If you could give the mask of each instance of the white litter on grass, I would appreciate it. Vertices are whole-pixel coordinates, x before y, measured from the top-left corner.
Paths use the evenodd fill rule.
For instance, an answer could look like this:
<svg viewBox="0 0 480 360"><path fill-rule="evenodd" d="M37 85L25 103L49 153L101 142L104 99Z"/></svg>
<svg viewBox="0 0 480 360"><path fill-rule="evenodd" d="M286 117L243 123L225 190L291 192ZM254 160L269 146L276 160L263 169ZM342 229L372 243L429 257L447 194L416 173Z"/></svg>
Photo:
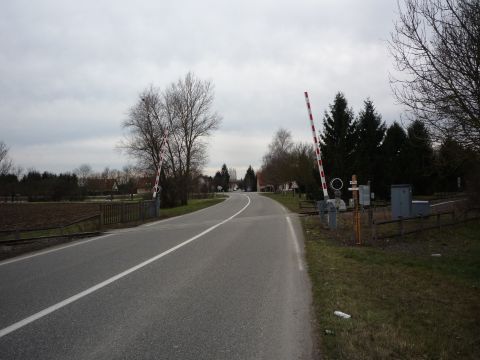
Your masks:
<svg viewBox="0 0 480 360"><path fill-rule="evenodd" d="M346 319L351 318L351 315L345 313L340 311L334 311L334 315L341 317Z"/></svg>
<svg viewBox="0 0 480 360"><path fill-rule="evenodd" d="M439 257L443 256L439 253L434 253L436 254L431 254L432 257Z"/></svg>

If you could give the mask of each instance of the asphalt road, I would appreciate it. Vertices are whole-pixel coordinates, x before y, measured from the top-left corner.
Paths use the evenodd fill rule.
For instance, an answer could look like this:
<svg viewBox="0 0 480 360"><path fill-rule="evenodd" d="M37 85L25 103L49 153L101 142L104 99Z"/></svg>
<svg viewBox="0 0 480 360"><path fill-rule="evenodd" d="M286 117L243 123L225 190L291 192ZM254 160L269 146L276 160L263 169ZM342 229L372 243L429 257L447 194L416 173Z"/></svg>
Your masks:
<svg viewBox="0 0 480 360"><path fill-rule="evenodd" d="M192 214L125 230L0 262L0 359L309 359L313 357L310 286L303 261L303 239L298 219L272 200L253 193L234 194L225 202Z"/></svg>

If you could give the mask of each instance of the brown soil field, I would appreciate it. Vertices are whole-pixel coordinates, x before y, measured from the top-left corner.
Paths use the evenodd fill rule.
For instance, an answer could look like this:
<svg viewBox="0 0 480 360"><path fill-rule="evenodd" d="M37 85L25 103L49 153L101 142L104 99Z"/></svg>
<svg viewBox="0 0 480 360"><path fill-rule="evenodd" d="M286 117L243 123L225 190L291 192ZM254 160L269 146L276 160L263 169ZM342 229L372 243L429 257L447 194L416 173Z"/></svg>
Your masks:
<svg viewBox="0 0 480 360"><path fill-rule="evenodd" d="M4 203L0 203L0 230L33 229L63 226L89 216L99 214L101 205L93 203L16 203L12 204Z"/></svg>

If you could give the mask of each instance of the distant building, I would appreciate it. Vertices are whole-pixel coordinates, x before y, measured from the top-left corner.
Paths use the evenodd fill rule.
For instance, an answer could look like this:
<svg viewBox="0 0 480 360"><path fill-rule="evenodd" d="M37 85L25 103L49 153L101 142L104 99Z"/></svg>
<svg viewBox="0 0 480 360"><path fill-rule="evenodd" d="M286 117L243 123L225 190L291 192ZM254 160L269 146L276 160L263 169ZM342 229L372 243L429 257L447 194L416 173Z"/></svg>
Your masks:
<svg viewBox="0 0 480 360"><path fill-rule="evenodd" d="M86 188L88 193L94 195L106 195L118 193L118 182L114 179L89 178L88 178L86 181Z"/></svg>
<svg viewBox="0 0 480 360"><path fill-rule="evenodd" d="M136 179L137 189L136 193L139 194L152 193L155 181L155 177L141 177Z"/></svg>
<svg viewBox="0 0 480 360"><path fill-rule="evenodd" d="M263 172L258 171L256 174L257 184L257 191L260 192L274 192L275 188L273 185L265 183L264 177L262 173Z"/></svg>

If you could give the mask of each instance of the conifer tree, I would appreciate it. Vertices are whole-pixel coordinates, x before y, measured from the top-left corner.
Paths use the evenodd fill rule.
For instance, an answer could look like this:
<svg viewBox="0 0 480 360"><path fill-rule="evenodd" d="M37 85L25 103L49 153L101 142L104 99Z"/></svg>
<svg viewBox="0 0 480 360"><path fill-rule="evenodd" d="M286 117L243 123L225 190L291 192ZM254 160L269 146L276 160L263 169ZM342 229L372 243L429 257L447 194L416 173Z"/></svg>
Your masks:
<svg viewBox="0 0 480 360"><path fill-rule="evenodd" d="M412 184L414 194L420 194L424 195L433 193L434 187L432 182L434 173L434 163L432 143L427 129L423 123L419 121L414 121L407 127L407 139L405 151L406 161L404 170L409 184Z"/></svg>
<svg viewBox="0 0 480 360"><path fill-rule="evenodd" d="M383 180L383 175L381 155L379 150L385 135L386 127L382 120L381 116L376 111L372 101L368 99L364 103L364 108L359 114L357 125L357 140L355 152L355 171L360 182L365 183L372 180L372 188L375 188L376 183L380 184Z"/></svg>
<svg viewBox="0 0 480 360"><path fill-rule="evenodd" d="M323 123L323 133L321 136L321 146L324 163L324 167L328 181L333 178L339 177L347 184L352 175L356 137L355 124L353 112L348 106L345 96L341 92L337 92L333 103L330 107L330 112L325 112Z"/></svg>
<svg viewBox="0 0 480 360"><path fill-rule="evenodd" d="M407 135L404 129L396 122L395 122L388 127L381 149L382 162L381 169L383 173L383 179L376 188L376 190L380 196L385 198L389 196L390 188L391 184L398 184L407 182L405 174L405 166L406 162L405 157L405 149L407 141Z"/></svg>
<svg viewBox="0 0 480 360"><path fill-rule="evenodd" d="M458 177L463 178L467 169L463 166L468 163L468 153L457 141L450 137L446 137L442 142L438 150L436 158L437 179L436 184L436 191L447 191L449 192L458 190L457 179Z"/></svg>
<svg viewBox="0 0 480 360"><path fill-rule="evenodd" d="M222 166L221 172L220 172L222 180L222 184L221 186L223 187L224 191L229 191L229 183L230 177L227 166L228 165L224 164Z"/></svg>
<svg viewBox="0 0 480 360"><path fill-rule="evenodd" d="M250 164L247 170L244 178L244 182L245 190L250 191L257 191L256 177L255 173L253 169Z"/></svg>

